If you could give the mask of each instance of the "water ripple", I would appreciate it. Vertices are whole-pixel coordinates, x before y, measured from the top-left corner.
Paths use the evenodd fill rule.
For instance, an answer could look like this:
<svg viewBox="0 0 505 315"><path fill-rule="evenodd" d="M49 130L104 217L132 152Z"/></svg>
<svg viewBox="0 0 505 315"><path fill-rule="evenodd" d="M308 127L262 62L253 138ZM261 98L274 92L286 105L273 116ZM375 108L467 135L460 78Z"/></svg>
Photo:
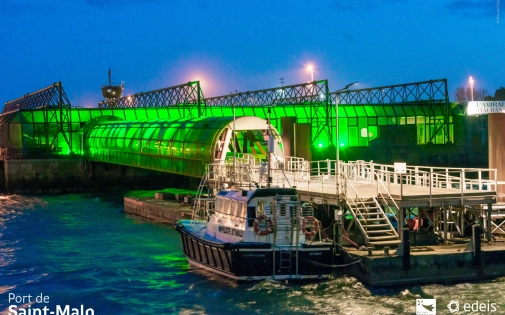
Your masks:
<svg viewBox="0 0 505 315"><path fill-rule="evenodd" d="M445 285L410 286L390 288L370 288L349 277L341 277L325 281L298 282L280 281L264 281L248 283L238 283L204 271L190 267L182 253L179 234L169 225L155 224L139 218L125 215L122 209L122 196L104 196L88 194L69 194L44 196L0 195L0 311L8 308L8 293L36 295L42 293L50 297L49 306L70 304L74 307L83 304L94 309L96 314L327 314L414 314L416 298L436 298L441 311L453 299L472 302L481 298L501 303L499 309L505 311L502 301L505 278L482 282Z"/></svg>

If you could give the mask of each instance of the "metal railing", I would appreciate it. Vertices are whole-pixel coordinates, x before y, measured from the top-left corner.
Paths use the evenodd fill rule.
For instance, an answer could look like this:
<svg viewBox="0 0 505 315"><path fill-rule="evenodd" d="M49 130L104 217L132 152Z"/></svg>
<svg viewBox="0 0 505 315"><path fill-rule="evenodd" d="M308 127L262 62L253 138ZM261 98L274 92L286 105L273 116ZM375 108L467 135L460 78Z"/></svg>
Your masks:
<svg viewBox="0 0 505 315"><path fill-rule="evenodd" d="M395 171L394 165L387 165L359 160L346 162L340 161L338 165L339 169L338 173L352 181L354 185L375 187L375 192L384 194L383 198L391 200L393 195L402 197L411 194L423 194L432 196L444 194L460 194L462 198L470 193L487 191L491 193L497 193L497 169L473 168L450 168L419 166L406 167L405 172L401 173ZM337 162L333 160L307 161L301 158L293 157L285 157L283 161L275 159L271 163L271 185L282 187L297 187L309 191L314 191L332 194L340 193L345 194L347 190L338 179L336 175ZM240 154L235 158L235 162L231 159L218 163L213 164L213 174L220 176L220 183L233 182L237 185L253 187L265 186L267 182L267 175L266 162L252 155L246 154Z"/></svg>
<svg viewBox="0 0 505 315"><path fill-rule="evenodd" d="M391 195L389 191L386 187L381 179L379 178L378 173L374 173L377 179L377 193L378 199L383 201L384 208L386 213L389 214L393 215L394 219L398 222L398 218L397 213L399 206ZM392 207L388 204L392 203L395 208L395 211L393 211ZM381 191L381 186L384 190L384 192Z"/></svg>

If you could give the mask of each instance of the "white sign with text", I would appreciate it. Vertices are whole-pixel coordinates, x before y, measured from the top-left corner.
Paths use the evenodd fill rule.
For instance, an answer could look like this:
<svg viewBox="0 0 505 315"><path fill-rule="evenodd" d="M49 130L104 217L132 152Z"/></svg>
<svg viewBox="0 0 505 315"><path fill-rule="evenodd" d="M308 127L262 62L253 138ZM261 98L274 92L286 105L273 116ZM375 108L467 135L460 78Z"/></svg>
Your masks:
<svg viewBox="0 0 505 315"><path fill-rule="evenodd" d="M468 104L467 111L467 115L479 115L495 113L505 113L505 101L469 101Z"/></svg>

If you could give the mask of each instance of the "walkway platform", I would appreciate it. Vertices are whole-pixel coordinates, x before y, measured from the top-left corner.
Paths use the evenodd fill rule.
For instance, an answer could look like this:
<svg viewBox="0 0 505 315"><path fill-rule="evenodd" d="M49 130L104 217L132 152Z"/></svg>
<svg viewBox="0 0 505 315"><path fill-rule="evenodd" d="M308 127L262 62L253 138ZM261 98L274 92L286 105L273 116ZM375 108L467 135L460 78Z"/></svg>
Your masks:
<svg viewBox="0 0 505 315"><path fill-rule="evenodd" d="M296 187L302 201L309 202L316 206L335 210L335 220L340 220L344 212L350 212L354 219L354 223L364 236L365 245L373 244L383 246L398 245L401 239L401 231L408 216L416 215L419 229L422 225L422 218L431 225L424 227L443 236L446 241L450 233L456 232L463 236L467 228L485 216L485 221L480 223L486 231L486 239L491 239L491 227L503 232L503 224L498 223L492 224L493 206L497 201L497 193L496 169L460 168L439 168L424 166L386 165L361 161L339 162L329 160L309 162L296 158L288 158L282 163L276 162L267 175L265 164L248 157L244 157L222 163L212 165L207 169L206 182L209 188L216 193L226 184L229 188L233 185L252 188L266 186L268 175L272 186L285 187ZM393 218L398 224L396 229L386 218ZM351 231L352 225L346 228Z"/></svg>

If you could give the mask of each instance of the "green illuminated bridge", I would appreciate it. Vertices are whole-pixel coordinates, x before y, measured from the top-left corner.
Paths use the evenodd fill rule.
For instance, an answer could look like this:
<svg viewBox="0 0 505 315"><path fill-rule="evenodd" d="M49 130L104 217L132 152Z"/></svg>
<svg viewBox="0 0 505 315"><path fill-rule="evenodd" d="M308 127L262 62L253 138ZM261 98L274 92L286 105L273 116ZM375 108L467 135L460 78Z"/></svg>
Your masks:
<svg viewBox="0 0 505 315"><path fill-rule="evenodd" d="M330 93L327 80L209 98L205 98L198 81L149 92L135 94L118 99L100 102L96 108L72 108L60 82L6 103L0 118L0 153L3 159L12 159L74 154L90 160L132 166L185 175L200 177L207 163L235 154L252 154L264 159L266 148L264 136L267 122L257 122L257 126L242 130L232 127L233 117L249 116L266 119L270 110L271 121L285 156L301 157L307 160L334 158L338 146L341 159L371 159L390 164L393 157L383 153L393 146L410 146L418 149L454 144L455 123L460 113L448 100L446 79L357 90L342 90ZM335 115L338 100L338 142ZM230 134L235 129L235 136Z"/></svg>

